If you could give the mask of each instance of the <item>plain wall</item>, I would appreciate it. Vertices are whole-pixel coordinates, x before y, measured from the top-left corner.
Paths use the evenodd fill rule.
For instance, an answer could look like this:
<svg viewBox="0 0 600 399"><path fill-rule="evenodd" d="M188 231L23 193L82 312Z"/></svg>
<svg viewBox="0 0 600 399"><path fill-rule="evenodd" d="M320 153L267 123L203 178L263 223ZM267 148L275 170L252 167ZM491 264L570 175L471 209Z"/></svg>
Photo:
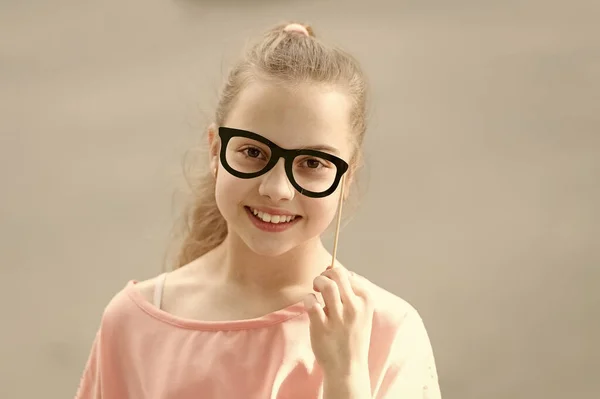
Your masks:
<svg viewBox="0 0 600 399"><path fill-rule="evenodd" d="M340 236L340 261L412 303L424 317L434 346L444 398L600 398L600 272L600 3L596 1L301 1L59 1L0 3L0 299L3 306L0 333L0 398L62 398L74 396L104 305L131 279L143 280L160 272L175 216L172 194L181 187L181 161L187 149L203 141L203 129L210 120L223 74L247 39L283 20L294 19L312 24L318 36L348 49L362 61L372 83L371 121L366 142L367 164L361 180L361 205Z"/></svg>

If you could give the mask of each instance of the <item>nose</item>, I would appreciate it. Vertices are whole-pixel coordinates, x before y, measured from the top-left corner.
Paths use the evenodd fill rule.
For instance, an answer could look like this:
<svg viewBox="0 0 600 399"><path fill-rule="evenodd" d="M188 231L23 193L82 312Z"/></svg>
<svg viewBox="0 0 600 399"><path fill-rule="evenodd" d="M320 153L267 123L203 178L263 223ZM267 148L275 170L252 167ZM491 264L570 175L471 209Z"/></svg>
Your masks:
<svg viewBox="0 0 600 399"><path fill-rule="evenodd" d="M285 161L282 157L270 171L263 176L259 189L259 195L267 197L276 203L283 200L289 200L293 199L295 191L288 178L285 171Z"/></svg>

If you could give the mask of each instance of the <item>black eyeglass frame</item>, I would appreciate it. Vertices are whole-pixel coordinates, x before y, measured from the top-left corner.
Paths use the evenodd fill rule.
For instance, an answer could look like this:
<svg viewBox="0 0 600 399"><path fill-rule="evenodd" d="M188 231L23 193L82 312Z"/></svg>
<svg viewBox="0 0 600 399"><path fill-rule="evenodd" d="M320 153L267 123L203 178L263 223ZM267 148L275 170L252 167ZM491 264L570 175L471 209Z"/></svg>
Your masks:
<svg viewBox="0 0 600 399"><path fill-rule="evenodd" d="M284 158L285 162L285 171L288 178L293 187L300 193L311 198L322 198L331 195L337 188L343 175L347 172L349 165L343 159L328 153L316 150L308 149L285 149L277 145L261 135L249 131L221 126L219 129L219 136L221 140L220 161L224 168L231 174L236 177L243 179L251 179L262 175L268 172L276 165L280 158ZM271 155L269 160L265 167L259 171L250 173L245 173L237 171L230 166L226 159L226 153L228 144L232 137L243 137L251 139L267 145L271 151ZM311 156L323 158L336 166L336 175L332 186L328 189L322 192L315 192L304 189L295 180L293 174L293 165L294 159L299 156Z"/></svg>

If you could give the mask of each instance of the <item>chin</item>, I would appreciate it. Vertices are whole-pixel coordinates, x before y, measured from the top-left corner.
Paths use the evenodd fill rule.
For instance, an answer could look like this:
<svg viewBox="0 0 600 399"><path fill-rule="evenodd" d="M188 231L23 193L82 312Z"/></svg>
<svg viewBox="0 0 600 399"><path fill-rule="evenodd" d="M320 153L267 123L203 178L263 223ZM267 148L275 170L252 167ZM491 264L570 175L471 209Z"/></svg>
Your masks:
<svg viewBox="0 0 600 399"><path fill-rule="evenodd" d="M301 244L288 242L286 243L278 242L278 240L266 240L264 239L259 242L253 240L242 239L248 248L258 255L266 257L278 257L283 255L298 247Z"/></svg>

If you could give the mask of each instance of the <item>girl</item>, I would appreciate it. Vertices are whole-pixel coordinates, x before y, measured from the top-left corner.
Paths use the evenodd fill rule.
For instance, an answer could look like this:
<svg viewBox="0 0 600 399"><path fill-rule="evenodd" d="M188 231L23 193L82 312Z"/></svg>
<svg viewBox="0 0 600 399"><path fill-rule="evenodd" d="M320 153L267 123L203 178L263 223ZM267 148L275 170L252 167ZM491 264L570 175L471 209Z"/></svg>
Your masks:
<svg viewBox="0 0 600 399"><path fill-rule="evenodd" d="M357 170L365 129L366 87L361 69L352 57L317 40L309 26L293 24L276 26L261 39L230 72L217 107L214 123L208 129L209 171L190 218L190 227L176 269L145 282L131 281L106 307L76 398L140 399L144 398L303 399L405 399L440 398L435 363L427 333L419 314L408 303L339 265L329 267L332 255L325 249L319 237L334 219L340 194L348 191Z"/></svg>

